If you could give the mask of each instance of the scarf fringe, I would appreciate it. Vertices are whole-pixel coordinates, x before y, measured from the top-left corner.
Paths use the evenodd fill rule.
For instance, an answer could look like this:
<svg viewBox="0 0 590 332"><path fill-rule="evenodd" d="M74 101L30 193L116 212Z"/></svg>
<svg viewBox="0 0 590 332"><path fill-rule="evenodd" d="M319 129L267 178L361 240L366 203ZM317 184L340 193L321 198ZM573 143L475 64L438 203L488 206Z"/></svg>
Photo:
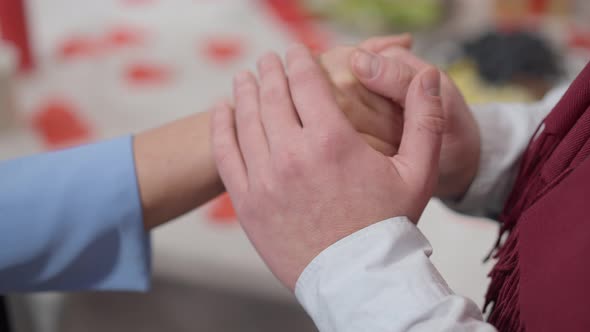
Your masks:
<svg viewBox="0 0 590 332"><path fill-rule="evenodd" d="M503 214L500 219L502 223L497 241L488 258L492 257L498 261L489 275L491 282L486 297L484 311L490 310L488 321L495 326L499 331L524 332L526 328L520 318L519 301L520 272L518 248L519 238L519 232L518 221L523 212L537 200L546 186L540 175L540 168L547 160L555 149L559 142L559 138L545 131L538 137L533 146L525 155L521 162L521 167L513 191L508 200ZM507 234L506 240L502 243L502 238Z"/></svg>

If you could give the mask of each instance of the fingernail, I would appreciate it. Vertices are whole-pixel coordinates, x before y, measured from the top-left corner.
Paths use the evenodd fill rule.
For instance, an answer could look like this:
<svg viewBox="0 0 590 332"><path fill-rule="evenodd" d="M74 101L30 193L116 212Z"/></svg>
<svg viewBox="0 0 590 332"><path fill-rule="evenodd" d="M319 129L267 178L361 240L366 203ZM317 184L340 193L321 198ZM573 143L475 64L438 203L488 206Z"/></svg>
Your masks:
<svg viewBox="0 0 590 332"><path fill-rule="evenodd" d="M429 95L436 97L440 96L440 75L437 69L430 69L422 75L421 82L423 88L425 92Z"/></svg>
<svg viewBox="0 0 590 332"><path fill-rule="evenodd" d="M353 63L357 74L362 78L369 79L373 78L378 75L381 64L381 59L377 56L373 54L363 50L357 50L354 56Z"/></svg>

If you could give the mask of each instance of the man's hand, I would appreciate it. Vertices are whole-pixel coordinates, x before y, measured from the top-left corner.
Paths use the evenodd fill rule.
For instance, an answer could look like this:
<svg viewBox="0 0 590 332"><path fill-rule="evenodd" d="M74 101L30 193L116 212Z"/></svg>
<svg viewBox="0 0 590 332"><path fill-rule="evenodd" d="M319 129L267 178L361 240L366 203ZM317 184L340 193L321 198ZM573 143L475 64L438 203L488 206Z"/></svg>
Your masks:
<svg viewBox="0 0 590 332"><path fill-rule="evenodd" d="M266 263L277 277L292 291L300 274L316 255L339 240L374 223L396 216L406 216L417 222L433 191L437 179L438 161L445 124L440 95L440 79L438 70L431 67L421 70L410 83L404 103L405 115L403 134L398 153L390 158L372 149L357 133L337 104L332 88L322 69L305 47L294 47L287 54L287 76L278 55L270 54L260 59L258 67L260 82L249 72L236 76L234 90L235 114L228 104L217 105L212 122L212 140L214 155L220 174L233 201L242 226Z"/></svg>
<svg viewBox="0 0 590 332"><path fill-rule="evenodd" d="M357 131L373 148L387 156L393 156L397 151L401 137L403 122L403 115L401 107L387 98L369 91L354 75L350 66L350 59L357 48L350 46L340 46L331 49L322 54L319 59L322 66L328 75L333 85L334 95L339 106ZM369 52L377 52L386 51L393 48L410 48L412 44L412 37L408 34L372 38L359 45Z"/></svg>
<svg viewBox="0 0 590 332"><path fill-rule="evenodd" d="M449 77L443 73L441 77L441 88L443 99L443 107L447 124L443 138L438 183L435 194L442 198L458 198L465 194L476 175L479 166L480 150L480 135L478 126L461 93ZM373 46L373 52L358 50L351 56L351 66L356 76L368 89L388 98L393 104L404 105L412 82L417 74L431 66L416 57L406 49L389 45L378 50L374 45L385 45L386 38L371 39L360 45L362 49L367 50L367 46Z"/></svg>

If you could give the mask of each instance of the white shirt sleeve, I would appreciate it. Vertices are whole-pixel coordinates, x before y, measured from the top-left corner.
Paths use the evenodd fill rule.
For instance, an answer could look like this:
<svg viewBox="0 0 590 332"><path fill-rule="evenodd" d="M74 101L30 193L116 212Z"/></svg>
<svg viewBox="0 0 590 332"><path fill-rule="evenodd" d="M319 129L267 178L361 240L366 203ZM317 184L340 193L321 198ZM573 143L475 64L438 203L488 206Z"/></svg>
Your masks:
<svg viewBox="0 0 590 332"><path fill-rule="evenodd" d="M345 238L328 248L315 258L306 268L300 277L296 285L295 293L299 301L313 319L320 332L396 332L407 331L418 332L455 331L497 331L490 325L482 321L482 314L474 302L468 299L454 294L440 275L429 259L432 252L430 244L414 224L404 217L397 217L375 224Z"/></svg>
<svg viewBox="0 0 590 332"><path fill-rule="evenodd" d="M429 259L432 249L429 243L416 226L405 217L397 217L377 223L345 238L326 249L307 266L296 284L295 293L299 301L315 322L320 332L399 332L403 331L422 332L450 331L457 332L469 332L496 331L494 327L484 322L478 307L470 300L453 293ZM565 92L565 86L551 92L543 101L533 104L498 104L479 107L473 109L482 134L482 152L478 174L464 198L459 202L446 202L450 207L465 213L484 215L498 213L511 189L517 170L519 159L539 124Z"/></svg>
<svg viewBox="0 0 590 332"><path fill-rule="evenodd" d="M539 125L567 90L567 85L563 85L548 93L544 99L536 103L491 104L471 107L480 129L481 139L481 154L479 168L477 175L465 196L459 201L444 201L450 208L466 214L482 216L497 216L501 211L506 199L509 194L518 171L520 157L523 153Z"/></svg>

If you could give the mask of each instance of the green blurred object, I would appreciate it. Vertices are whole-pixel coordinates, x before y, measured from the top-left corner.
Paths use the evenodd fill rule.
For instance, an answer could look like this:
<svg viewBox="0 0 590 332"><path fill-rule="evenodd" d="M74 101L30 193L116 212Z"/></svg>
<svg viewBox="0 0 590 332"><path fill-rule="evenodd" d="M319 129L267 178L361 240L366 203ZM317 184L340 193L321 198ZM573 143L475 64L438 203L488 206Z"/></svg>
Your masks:
<svg viewBox="0 0 590 332"><path fill-rule="evenodd" d="M378 32L396 30L418 30L430 27L440 22L443 17L444 6L442 0L326 0L305 0L306 5L310 8L312 12L368 32Z"/></svg>

